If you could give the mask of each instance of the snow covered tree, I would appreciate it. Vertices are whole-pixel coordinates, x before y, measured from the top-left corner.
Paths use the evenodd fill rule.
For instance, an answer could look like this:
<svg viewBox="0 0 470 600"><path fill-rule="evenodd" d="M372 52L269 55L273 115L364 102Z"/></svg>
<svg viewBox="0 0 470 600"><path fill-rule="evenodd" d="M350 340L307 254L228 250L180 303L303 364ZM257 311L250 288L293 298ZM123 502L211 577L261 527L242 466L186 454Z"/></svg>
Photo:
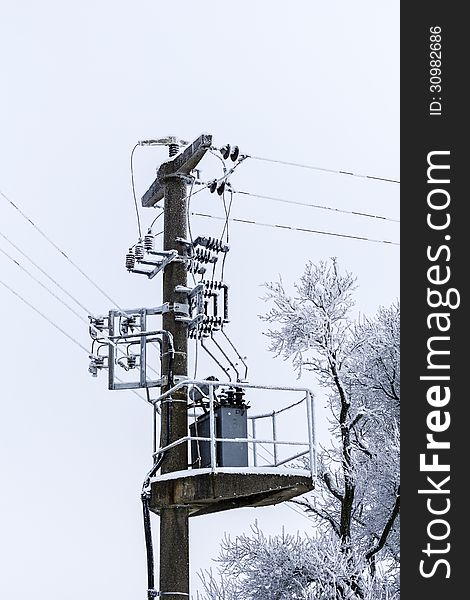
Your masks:
<svg viewBox="0 0 470 600"><path fill-rule="evenodd" d="M285 291L282 282L267 284L267 299L273 306L263 318L271 327L267 333L271 341L271 350L284 359L292 359L299 376L304 369L310 371L327 393L331 411L331 431L334 443L320 452L318 478L315 491L295 501L310 515L316 525L316 535L310 538L286 536L266 538L259 532L223 543L219 561L222 566L220 584L208 573L204 579L208 600L231 600L238 597L256 600L300 599L367 600L398 598L399 524L400 499L399 482L399 414L400 392L399 337L399 305L380 309L373 319L352 319L355 278L349 273L341 274L334 258L329 263L308 264L293 296ZM280 576L274 579L271 564L278 565Z"/></svg>
<svg viewBox="0 0 470 600"><path fill-rule="evenodd" d="M211 570L200 575L205 589L204 600L336 600L340 598L356 598L351 589L351 568L355 573L368 572L363 558L354 552L344 553L336 536L330 532L311 537L283 533L276 536L266 537L255 525L251 534L239 536L234 540L227 538L223 540L219 557L216 561L221 565L216 576ZM380 576L370 577L363 577L361 591L363 600L398 600L399 596L394 580L390 580L386 571L381 568Z"/></svg>

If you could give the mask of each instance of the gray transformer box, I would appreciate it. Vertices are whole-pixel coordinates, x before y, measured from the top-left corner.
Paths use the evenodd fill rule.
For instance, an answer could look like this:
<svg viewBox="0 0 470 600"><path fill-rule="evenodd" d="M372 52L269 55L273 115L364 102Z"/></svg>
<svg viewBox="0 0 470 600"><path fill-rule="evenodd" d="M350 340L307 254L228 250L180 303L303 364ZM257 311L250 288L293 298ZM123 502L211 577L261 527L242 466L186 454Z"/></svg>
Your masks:
<svg viewBox="0 0 470 600"><path fill-rule="evenodd" d="M214 410L215 422L215 437L228 439L241 438L247 438L247 407L233 406L219 406ZM248 442L217 442L216 451L217 467L248 467ZM193 468L201 468L210 467L210 441L191 441L191 457ZM190 437L210 437L210 421L209 414L204 414L190 425Z"/></svg>

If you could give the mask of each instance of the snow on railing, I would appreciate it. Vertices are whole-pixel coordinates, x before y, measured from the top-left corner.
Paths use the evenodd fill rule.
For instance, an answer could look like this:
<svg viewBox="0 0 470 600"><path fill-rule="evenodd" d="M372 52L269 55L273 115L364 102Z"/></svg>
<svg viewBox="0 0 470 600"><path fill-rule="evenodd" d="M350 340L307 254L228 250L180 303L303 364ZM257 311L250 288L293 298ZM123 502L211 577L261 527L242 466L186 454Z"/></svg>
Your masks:
<svg viewBox="0 0 470 600"><path fill-rule="evenodd" d="M314 394L309 388L251 384L243 382L224 382L216 380L183 379L153 401L157 404L168 398L178 390L184 387L188 388L188 398L190 389L207 389L209 416L209 436L197 436L187 435L157 450L155 455L159 455L179 445L189 442L210 442L210 469L214 472L221 471L224 467L217 466L217 443L245 443L252 446L252 460L253 472L260 471L267 467L276 468L308 455L309 459L309 470L313 478L316 473L316 449L314 411ZM304 394L301 399L277 410L259 414L248 415L248 419L251 423L251 437L221 438L216 437L216 427L215 418L216 404L215 389L219 387L227 387L282 392L295 392ZM282 415L304 404L307 428L307 439L303 441L278 439L278 426ZM271 419L272 439L265 437L257 437L257 424L266 419ZM272 459L260 465L260 458L259 445L266 449L266 445L272 446L273 451L269 453ZM279 448L288 446L295 447L297 451L293 454L279 458Z"/></svg>

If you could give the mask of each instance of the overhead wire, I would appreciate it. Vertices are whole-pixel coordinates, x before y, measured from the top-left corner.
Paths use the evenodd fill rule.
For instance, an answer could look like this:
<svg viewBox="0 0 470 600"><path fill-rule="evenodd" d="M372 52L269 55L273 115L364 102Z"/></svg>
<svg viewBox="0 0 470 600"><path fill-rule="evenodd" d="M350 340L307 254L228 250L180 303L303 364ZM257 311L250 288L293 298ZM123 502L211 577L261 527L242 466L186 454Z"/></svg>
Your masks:
<svg viewBox="0 0 470 600"><path fill-rule="evenodd" d="M90 354L89 350L80 342L46 315L14 289L2 280L0 278L0 284L40 316L47 322L82 350L89 356ZM147 403L147 399L132 388L130 391L132 392ZM119 382L124 382L117 375L116 378ZM154 404L151 401L150 404Z"/></svg>
<svg viewBox="0 0 470 600"><path fill-rule="evenodd" d="M395 179L356 173L344 170L333 169L295 162L274 159L265 157L249 155L243 155L247 158L255 160L283 165L329 173L334 174L345 175L354 177L380 181L389 183L400 184L400 181Z"/></svg>
<svg viewBox="0 0 470 600"><path fill-rule="evenodd" d="M38 233L64 257L68 262L108 300L119 310L125 315L125 312L114 299L82 269L37 225L31 220L29 216L0 189L0 194L23 218L29 222ZM84 310L93 316L93 312L88 309L40 267L15 244L8 238L4 234L0 233L1 236L5 239L19 252L26 258L58 287L72 299ZM157 373L152 367L148 367L155 373Z"/></svg>
<svg viewBox="0 0 470 600"><path fill-rule="evenodd" d="M325 205L313 204L265 195L258 194L246 191L233 190L233 193L263 199L294 205L303 206L322 210L326 210L341 213L357 216L382 220L399 223L399 219L394 219L386 216L373 214L360 211L347 210Z"/></svg>
<svg viewBox="0 0 470 600"><path fill-rule="evenodd" d="M140 239L142 239L142 233L141 224L136 195L135 188L134 170L133 165L133 159L135 151L140 144L135 144L131 152L130 159L130 163L131 181L133 197L135 206L137 221L139 236Z"/></svg>
<svg viewBox="0 0 470 600"><path fill-rule="evenodd" d="M88 325L88 321L79 313L59 296L54 292L47 287L41 280L36 277L27 269L7 252L4 249L0 248L0 253L1 253L20 268L24 272L38 284L62 304L79 319L84 322ZM0 235L4 236L0 231Z"/></svg>
<svg viewBox="0 0 470 600"><path fill-rule="evenodd" d="M164 210L162 210L154 219L150 225L149 229L151 229L155 223L160 217L164 215Z"/></svg>
<svg viewBox="0 0 470 600"><path fill-rule="evenodd" d="M72 294L57 281L35 261L27 254L14 242L10 238L0 231L0 236L6 241L20 254L25 258L37 269L46 277L59 289L78 305L80 308L89 314L92 312L83 304Z"/></svg>
<svg viewBox="0 0 470 600"><path fill-rule="evenodd" d="M394 241L369 238L364 236L359 236L319 230L276 224L264 223L252 220L236 218L231 218L228 220L235 222L266 227L273 228L323 235L343 238L369 242L380 243L399 246L400 244ZM210 218L223 221L224 217L194 212L191 215L206 218Z"/></svg>
<svg viewBox="0 0 470 600"><path fill-rule="evenodd" d="M226 240L227 246L229 243L229 225L230 217L233 201L233 192L230 188L230 200L228 208L226 212L226 218L224 226L224 232L226 229ZM224 279L225 261L226 263L227 252L225 252L222 259L221 272L221 281L225 280ZM221 240L223 236L223 232L221 238ZM225 207L225 200L224 205Z"/></svg>
<svg viewBox="0 0 470 600"><path fill-rule="evenodd" d="M11 261L34 281L44 289L52 296L62 304L80 320L90 327L89 322L63 299L54 292L39 279L7 252L0 247L0 252ZM62 286L30 257L24 252L19 247L0 231L0 236L6 240L10 244L25 258L53 283L79 306L93 317L93 314L65 288ZM98 330L102 339L108 340L115 348L125 355L125 352L112 340L103 332ZM158 375L160 374L152 367L148 365L149 370Z"/></svg>
<svg viewBox="0 0 470 600"><path fill-rule="evenodd" d="M60 332L76 345L84 351L89 355L89 350L75 338L58 325L27 300L19 293L2 280L0 278L0 284L8 290L13 294L25 304L38 314L57 330Z"/></svg>
<svg viewBox="0 0 470 600"><path fill-rule="evenodd" d="M119 309L122 310L112 297L103 290L101 286L94 281L83 269L69 257L67 253L58 246L29 216L0 189L0 194L23 218L30 223L33 228L53 247L96 289L115 306Z"/></svg>

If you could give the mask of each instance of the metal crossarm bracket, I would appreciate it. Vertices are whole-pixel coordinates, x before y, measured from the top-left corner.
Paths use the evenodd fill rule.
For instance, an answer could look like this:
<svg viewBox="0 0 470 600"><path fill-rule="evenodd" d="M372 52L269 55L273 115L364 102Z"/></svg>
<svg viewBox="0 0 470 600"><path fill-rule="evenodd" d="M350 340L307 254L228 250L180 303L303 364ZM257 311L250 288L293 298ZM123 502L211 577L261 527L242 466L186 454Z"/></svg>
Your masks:
<svg viewBox="0 0 470 600"><path fill-rule="evenodd" d="M175 312L176 316L175 318L178 320L178 316L182 315L185 316L189 316L189 306L188 304L178 303L171 303L173 304L168 304L168 312Z"/></svg>
<svg viewBox="0 0 470 600"><path fill-rule="evenodd" d="M192 330L203 321L205 315L204 306L204 296L205 286L203 283L199 283L193 288L178 286L175 288L175 292L186 293L191 306L191 301L194 300L192 304L197 313L193 316L191 308L188 311L188 316L176 316L175 320L186 323L188 330Z"/></svg>
<svg viewBox="0 0 470 600"><path fill-rule="evenodd" d="M178 257L178 253L176 250L172 250L170 251L169 251L167 256L156 266L154 270L147 274L149 279L151 279L157 275L160 271L164 269L167 265Z"/></svg>
<svg viewBox="0 0 470 600"><path fill-rule="evenodd" d="M163 178L169 175L188 175L197 165L206 152L212 147L212 135L208 134L203 134L179 153L171 160L164 162L158 170L157 177L148 190L142 198L142 207L152 207L164 198L164 191Z"/></svg>
<svg viewBox="0 0 470 600"><path fill-rule="evenodd" d="M168 595L186 597L184 598L189 598L189 594L185 592L180 592L170 591L166 592L158 591L154 589L149 589L148 592L148 596L154 598L167 596Z"/></svg>

